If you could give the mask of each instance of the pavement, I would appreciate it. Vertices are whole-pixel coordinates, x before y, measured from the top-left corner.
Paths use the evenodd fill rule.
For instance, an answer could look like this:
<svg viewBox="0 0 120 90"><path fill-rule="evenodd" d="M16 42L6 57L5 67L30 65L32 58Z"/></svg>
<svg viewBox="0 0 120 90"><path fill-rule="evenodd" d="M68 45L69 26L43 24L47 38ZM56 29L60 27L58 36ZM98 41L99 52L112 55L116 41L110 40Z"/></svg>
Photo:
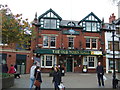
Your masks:
<svg viewBox="0 0 120 90"><path fill-rule="evenodd" d="M99 88L98 86L96 74L94 73L66 73L65 76L62 77L62 81L66 89L67 88ZM19 79L15 79L14 86L9 89L16 88L29 88L29 74L25 74L20 76L22 77ZM42 73L42 77L43 83L41 84L41 88L47 88L45 89L50 88L48 89L53 88L54 88L52 81L52 77L51 76L50 78L48 73ZM106 81L105 79L105 87L103 88L112 88L112 74L105 74L105 75L107 79Z"/></svg>

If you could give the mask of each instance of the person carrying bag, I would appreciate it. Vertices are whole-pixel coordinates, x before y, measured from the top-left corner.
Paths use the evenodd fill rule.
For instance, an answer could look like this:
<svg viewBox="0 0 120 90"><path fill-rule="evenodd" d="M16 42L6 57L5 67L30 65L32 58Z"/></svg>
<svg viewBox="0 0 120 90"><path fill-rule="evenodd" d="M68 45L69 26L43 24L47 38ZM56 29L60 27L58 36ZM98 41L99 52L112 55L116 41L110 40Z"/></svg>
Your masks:
<svg viewBox="0 0 120 90"><path fill-rule="evenodd" d="M36 90L40 90L40 87L42 82L41 73L40 69L41 69L38 65L35 70L35 75L34 73L35 78L34 85L36 86L35 89Z"/></svg>

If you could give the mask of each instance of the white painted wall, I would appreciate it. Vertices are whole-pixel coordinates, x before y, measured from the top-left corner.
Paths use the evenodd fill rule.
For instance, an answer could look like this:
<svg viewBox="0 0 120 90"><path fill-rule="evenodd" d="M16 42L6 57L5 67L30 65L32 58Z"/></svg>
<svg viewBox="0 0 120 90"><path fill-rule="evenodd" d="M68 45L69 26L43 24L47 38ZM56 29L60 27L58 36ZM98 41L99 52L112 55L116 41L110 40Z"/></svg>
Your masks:
<svg viewBox="0 0 120 90"><path fill-rule="evenodd" d="M107 54L106 57L106 73L108 73L109 65L109 58L113 58L113 51L108 50L108 41L112 41L112 32L105 32L105 44L106 52L110 54ZM120 58L120 55L118 55L120 52L116 51L115 50L115 55L116 53L115 58ZM120 40L116 37L114 37L114 41L118 41ZM116 36L116 33L115 34Z"/></svg>
<svg viewBox="0 0 120 90"><path fill-rule="evenodd" d="M118 3L118 18L120 18L120 0Z"/></svg>

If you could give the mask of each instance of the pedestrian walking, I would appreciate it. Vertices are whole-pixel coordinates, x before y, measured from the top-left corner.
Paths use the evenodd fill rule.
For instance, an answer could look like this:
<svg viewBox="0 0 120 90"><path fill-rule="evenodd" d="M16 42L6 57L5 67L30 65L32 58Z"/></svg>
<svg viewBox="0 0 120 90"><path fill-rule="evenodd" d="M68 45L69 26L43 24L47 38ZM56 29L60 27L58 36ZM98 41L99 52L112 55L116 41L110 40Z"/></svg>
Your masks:
<svg viewBox="0 0 120 90"><path fill-rule="evenodd" d="M52 83L53 81L55 90L60 90L58 86L60 85L61 81L61 72L60 72L58 67L54 67L53 79Z"/></svg>
<svg viewBox="0 0 120 90"><path fill-rule="evenodd" d="M101 87L101 82L102 84L103 88L104 86L104 79L103 81L104 70L103 65L102 67L101 62L98 62L98 65L96 69L98 80L99 87Z"/></svg>
<svg viewBox="0 0 120 90"><path fill-rule="evenodd" d="M8 72L8 73L12 74L16 73L15 69L13 65L12 64Z"/></svg>
<svg viewBox="0 0 120 90"><path fill-rule="evenodd" d="M41 88L40 89L42 81L41 74L41 69L38 65L35 70L34 76L36 80L38 80L40 82L40 86L38 88L36 85L35 90L40 90Z"/></svg>
<svg viewBox="0 0 120 90"><path fill-rule="evenodd" d="M30 87L29 85L30 90L32 89L35 79L34 75L36 66L37 66L37 62L34 62L32 67L30 69Z"/></svg>

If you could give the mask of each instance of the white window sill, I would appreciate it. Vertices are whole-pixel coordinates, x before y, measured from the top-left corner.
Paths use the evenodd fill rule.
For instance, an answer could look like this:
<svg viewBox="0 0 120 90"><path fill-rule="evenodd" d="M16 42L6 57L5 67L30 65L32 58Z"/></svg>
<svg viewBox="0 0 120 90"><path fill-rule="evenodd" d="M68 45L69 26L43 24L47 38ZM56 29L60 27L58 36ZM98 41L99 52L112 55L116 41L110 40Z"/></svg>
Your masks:
<svg viewBox="0 0 120 90"><path fill-rule="evenodd" d="M41 66L41 68L52 68L54 66Z"/></svg>
<svg viewBox="0 0 120 90"><path fill-rule="evenodd" d="M95 69L97 67L88 67L88 69Z"/></svg>

